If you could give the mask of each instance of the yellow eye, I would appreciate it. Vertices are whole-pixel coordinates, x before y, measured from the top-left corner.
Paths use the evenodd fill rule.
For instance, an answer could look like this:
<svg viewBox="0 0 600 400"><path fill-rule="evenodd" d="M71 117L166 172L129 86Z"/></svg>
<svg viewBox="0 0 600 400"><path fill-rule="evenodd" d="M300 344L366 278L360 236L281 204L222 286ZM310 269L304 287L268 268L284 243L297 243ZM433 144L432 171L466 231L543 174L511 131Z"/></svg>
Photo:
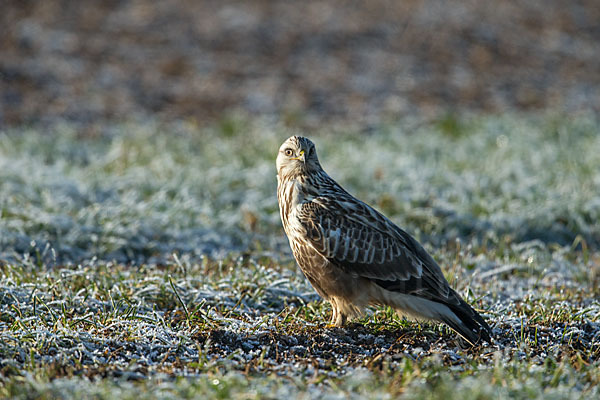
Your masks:
<svg viewBox="0 0 600 400"><path fill-rule="evenodd" d="M289 149L289 148L285 150L284 153L286 156L290 157L294 154L293 153L292 149Z"/></svg>

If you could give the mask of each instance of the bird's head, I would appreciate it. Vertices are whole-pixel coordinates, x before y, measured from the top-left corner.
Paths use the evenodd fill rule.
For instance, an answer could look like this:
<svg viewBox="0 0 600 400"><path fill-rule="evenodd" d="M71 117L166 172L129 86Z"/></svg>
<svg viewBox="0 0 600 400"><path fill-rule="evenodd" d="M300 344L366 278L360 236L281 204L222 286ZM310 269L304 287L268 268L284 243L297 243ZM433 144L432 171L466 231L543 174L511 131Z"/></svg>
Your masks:
<svg viewBox="0 0 600 400"><path fill-rule="evenodd" d="M315 172L321 170L314 143L310 140L304 137L298 136L292 136L285 141L281 146L279 150L276 162L278 176L281 178L291 178L300 174Z"/></svg>

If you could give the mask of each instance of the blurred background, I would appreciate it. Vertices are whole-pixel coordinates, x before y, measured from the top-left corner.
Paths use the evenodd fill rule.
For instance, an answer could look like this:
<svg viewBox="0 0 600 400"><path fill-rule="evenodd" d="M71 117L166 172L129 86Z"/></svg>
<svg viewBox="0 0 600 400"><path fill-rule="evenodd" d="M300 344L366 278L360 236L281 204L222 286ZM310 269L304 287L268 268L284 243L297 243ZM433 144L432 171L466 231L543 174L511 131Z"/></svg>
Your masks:
<svg viewBox="0 0 600 400"><path fill-rule="evenodd" d="M290 255L282 229L276 199L275 153L285 138L299 132L315 139L324 168L353 194L375 206L421 240L436 246L461 240L498 245L535 241L593 247L600 243L600 168L598 114L600 107L600 1L508 0L302 1L0 0L0 259L15 259L28 254L48 262L99 258L129 262L168 259L174 250L183 254L220 256L231 251L271 251ZM365 161L357 169L357 149Z"/></svg>
<svg viewBox="0 0 600 400"><path fill-rule="evenodd" d="M0 15L0 124L6 126L63 120L86 123L137 118L190 119L202 125L230 112L270 116L293 122L313 123L348 120L361 124L418 113L426 115L460 111L495 113L516 110L553 110L569 113L600 110L600 1L508 0L499 2L426 0L384 1L263 1L88 0L66 1L3 0Z"/></svg>

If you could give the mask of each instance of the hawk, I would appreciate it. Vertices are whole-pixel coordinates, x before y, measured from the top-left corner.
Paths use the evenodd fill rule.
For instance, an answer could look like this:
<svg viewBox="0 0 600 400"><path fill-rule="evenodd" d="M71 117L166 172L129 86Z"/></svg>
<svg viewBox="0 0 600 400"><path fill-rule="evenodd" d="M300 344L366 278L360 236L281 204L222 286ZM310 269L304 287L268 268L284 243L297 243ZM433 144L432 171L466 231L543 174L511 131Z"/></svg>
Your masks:
<svg viewBox="0 0 600 400"><path fill-rule="evenodd" d="M472 345L484 340L491 343L491 329L482 317L451 288L437 263L414 238L373 208L352 196L327 174L320 165L314 143L305 137L292 136L283 143L279 150L276 162L278 185L277 193L282 223L296 261L303 273L320 296L331 303L333 311L331 325L343 326L348 318L359 316L367 305L388 305L395 309L398 314L421 320L431 320L445 323Z"/></svg>

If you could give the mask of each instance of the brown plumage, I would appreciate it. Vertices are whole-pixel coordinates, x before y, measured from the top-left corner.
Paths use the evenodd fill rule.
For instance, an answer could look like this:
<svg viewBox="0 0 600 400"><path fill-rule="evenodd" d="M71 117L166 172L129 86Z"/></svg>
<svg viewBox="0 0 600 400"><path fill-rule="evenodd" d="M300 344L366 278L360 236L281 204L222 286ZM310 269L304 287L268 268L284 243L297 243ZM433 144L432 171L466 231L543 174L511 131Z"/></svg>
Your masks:
<svg viewBox="0 0 600 400"><path fill-rule="evenodd" d="M293 135L283 143L277 156L278 198L282 223L297 263L318 294L332 304L333 312L331 323L341 327L348 318L360 315L365 307L372 304L390 305L400 314L419 319L432 320L445 323L471 344L484 340L490 342L491 329L481 316L450 287L437 263L415 239L373 208L350 195L323 170L318 160L314 144L306 138Z"/></svg>

